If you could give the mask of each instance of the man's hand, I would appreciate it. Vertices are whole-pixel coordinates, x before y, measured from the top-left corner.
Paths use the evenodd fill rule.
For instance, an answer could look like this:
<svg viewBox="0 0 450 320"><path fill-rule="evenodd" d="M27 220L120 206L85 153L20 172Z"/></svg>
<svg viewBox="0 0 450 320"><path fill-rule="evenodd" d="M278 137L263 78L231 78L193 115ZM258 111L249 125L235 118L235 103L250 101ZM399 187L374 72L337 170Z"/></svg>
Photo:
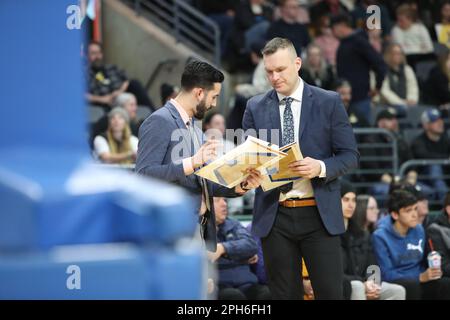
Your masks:
<svg viewBox="0 0 450 320"><path fill-rule="evenodd" d="M212 294L214 291L215 287L214 280L212 278L208 278L207 283L207 292L208 294Z"/></svg>
<svg viewBox="0 0 450 320"><path fill-rule="evenodd" d="M259 259L257 254L256 254L248 260L248 264L254 264L258 262L258 258Z"/></svg>
<svg viewBox="0 0 450 320"><path fill-rule="evenodd" d="M212 262L213 262L217 261L220 257L226 253L226 251L223 245L224 244L218 243L216 252L213 253L208 251L207 253L208 257L208 259Z"/></svg>
<svg viewBox="0 0 450 320"><path fill-rule="evenodd" d="M442 276L442 272L440 268L428 268L427 270L420 274L419 280L423 283L428 282L434 280L440 279Z"/></svg>
<svg viewBox="0 0 450 320"><path fill-rule="evenodd" d="M376 284L372 281L367 281L364 283L365 285L366 298L369 300L375 300L379 299L381 290L381 288Z"/></svg>
<svg viewBox="0 0 450 320"><path fill-rule="evenodd" d="M377 89L373 89L369 91L369 97L372 98L373 98L379 94L379 90Z"/></svg>
<svg viewBox="0 0 450 320"><path fill-rule="evenodd" d="M259 170L254 169L250 169L247 171L249 174L250 175L246 177L248 178L245 178L242 184L243 185L245 189L253 189L257 188L261 185L262 181L262 176Z"/></svg>
<svg viewBox="0 0 450 320"><path fill-rule="evenodd" d="M305 178L311 179L320 175L321 171L321 167L320 162L321 161L308 157L302 160L296 161L293 162L288 165L289 169L296 173Z"/></svg>
<svg viewBox="0 0 450 320"><path fill-rule="evenodd" d="M235 187L235 192L242 195L249 191L249 190L258 188L261 185L262 181L262 176L259 170L254 169L250 169L246 172L251 173L244 180L243 182Z"/></svg>
<svg viewBox="0 0 450 320"><path fill-rule="evenodd" d="M205 163L209 161L214 159L217 155L217 149L222 146L221 142L217 140L209 140L204 144L203 144L199 150L197 152L192 158L192 164L194 168L195 169L201 166Z"/></svg>
<svg viewBox="0 0 450 320"><path fill-rule="evenodd" d="M303 285L305 294L311 299L314 299L314 294L313 289L311 283L311 281L306 279L303 279Z"/></svg>

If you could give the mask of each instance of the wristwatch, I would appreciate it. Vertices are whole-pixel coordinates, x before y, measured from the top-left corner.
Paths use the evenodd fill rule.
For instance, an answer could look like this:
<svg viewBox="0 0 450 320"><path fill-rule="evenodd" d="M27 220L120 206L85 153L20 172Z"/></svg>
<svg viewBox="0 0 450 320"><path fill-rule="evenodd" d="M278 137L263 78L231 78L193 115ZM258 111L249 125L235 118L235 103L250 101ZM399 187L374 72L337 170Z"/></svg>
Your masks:
<svg viewBox="0 0 450 320"><path fill-rule="evenodd" d="M245 190L243 191L248 191L252 189L250 188L248 188L244 187L244 183L245 182L241 182L240 185L241 189ZM246 186L248 184L246 183L245 183Z"/></svg>

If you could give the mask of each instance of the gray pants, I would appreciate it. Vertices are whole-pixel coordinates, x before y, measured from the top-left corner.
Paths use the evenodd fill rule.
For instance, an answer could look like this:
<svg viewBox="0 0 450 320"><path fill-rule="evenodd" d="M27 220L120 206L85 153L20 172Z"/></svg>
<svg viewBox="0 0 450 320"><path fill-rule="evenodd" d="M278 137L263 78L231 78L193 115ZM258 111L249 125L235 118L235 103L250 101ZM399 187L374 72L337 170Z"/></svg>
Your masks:
<svg viewBox="0 0 450 320"><path fill-rule="evenodd" d="M400 285L385 282L381 282L381 290L379 300L405 300L406 296L406 291L404 287ZM351 300L366 300L365 285L363 282L355 280L351 281L352 291L351 296Z"/></svg>

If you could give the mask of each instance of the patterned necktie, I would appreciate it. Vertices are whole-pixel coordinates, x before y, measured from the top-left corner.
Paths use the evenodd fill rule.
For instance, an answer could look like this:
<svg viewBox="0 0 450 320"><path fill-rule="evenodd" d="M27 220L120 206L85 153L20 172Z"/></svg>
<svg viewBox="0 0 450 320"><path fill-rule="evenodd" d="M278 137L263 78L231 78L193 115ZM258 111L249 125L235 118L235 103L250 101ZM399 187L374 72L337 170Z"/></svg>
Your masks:
<svg viewBox="0 0 450 320"><path fill-rule="evenodd" d="M295 141L293 112L292 114L292 112L291 105L294 99L290 97L287 97L283 99L285 102L285 108L283 116L283 125L282 142L282 146L284 146L291 143Z"/></svg>
<svg viewBox="0 0 450 320"><path fill-rule="evenodd" d="M290 97L283 98L286 104L283 116L283 120L282 143L282 147L295 141L295 135L293 114L292 112L291 105L294 99ZM292 182L284 185L279 188L282 193L286 193L291 190L293 186Z"/></svg>

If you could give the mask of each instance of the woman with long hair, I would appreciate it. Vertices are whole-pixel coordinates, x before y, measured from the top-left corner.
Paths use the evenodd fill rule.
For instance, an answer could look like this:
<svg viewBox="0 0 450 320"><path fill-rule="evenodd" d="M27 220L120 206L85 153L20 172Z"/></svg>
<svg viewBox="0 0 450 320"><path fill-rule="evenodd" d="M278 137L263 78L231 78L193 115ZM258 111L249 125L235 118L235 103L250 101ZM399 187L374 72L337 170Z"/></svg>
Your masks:
<svg viewBox="0 0 450 320"><path fill-rule="evenodd" d="M376 200L373 196L367 195L359 195L356 200L356 207L354 217L355 224L357 225L358 229L367 231L371 233L374 231L379 217L379 212L378 205Z"/></svg>
<svg viewBox="0 0 450 320"><path fill-rule="evenodd" d="M335 84L336 78L333 69L326 61L319 46L315 44L310 44L307 48L307 56L303 63L302 67L300 71L300 75L304 81L308 83L322 88L327 90L331 90Z"/></svg>
<svg viewBox="0 0 450 320"><path fill-rule="evenodd" d="M410 106L417 105L419 98L419 90L417 80L414 71L406 62L406 58L401 46L398 44L391 44L385 49L384 59L389 68L381 89L381 95L383 100L388 104L394 106Z"/></svg>
<svg viewBox="0 0 450 320"><path fill-rule="evenodd" d="M106 132L95 137L94 142L94 153L102 163L118 164L130 164L134 163L137 155L138 138L132 135L129 125L129 117L125 109L116 106L108 115L109 123Z"/></svg>

